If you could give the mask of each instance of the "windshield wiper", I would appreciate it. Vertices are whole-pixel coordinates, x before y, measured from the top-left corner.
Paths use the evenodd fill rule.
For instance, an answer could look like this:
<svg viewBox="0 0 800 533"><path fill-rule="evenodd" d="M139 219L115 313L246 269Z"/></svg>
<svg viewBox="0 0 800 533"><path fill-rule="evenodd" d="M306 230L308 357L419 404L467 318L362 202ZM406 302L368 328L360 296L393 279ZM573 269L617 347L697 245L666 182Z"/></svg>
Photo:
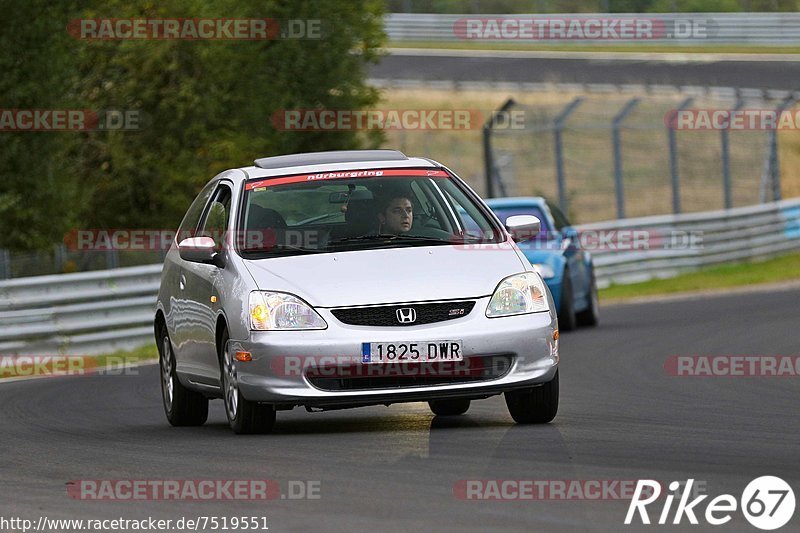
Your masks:
<svg viewBox="0 0 800 533"><path fill-rule="evenodd" d="M268 246L258 247L249 247L241 249L242 253L252 253L257 254L270 253L274 251L282 252L283 251L291 251L303 253L322 253L327 251L323 249L307 248L286 244L276 243Z"/></svg>
<svg viewBox="0 0 800 533"><path fill-rule="evenodd" d="M343 243L354 242L383 241L396 242L394 241L407 242L423 242L445 244L450 244L452 241L431 237L406 235L388 234L370 234L360 236L340 238L329 242L328 245L335 245Z"/></svg>

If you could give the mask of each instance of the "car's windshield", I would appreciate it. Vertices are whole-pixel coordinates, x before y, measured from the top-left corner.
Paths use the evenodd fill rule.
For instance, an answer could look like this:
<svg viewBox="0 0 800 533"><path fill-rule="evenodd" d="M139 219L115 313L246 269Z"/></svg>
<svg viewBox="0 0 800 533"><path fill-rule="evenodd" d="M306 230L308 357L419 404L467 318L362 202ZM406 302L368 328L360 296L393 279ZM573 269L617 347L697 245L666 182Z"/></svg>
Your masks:
<svg viewBox="0 0 800 533"><path fill-rule="evenodd" d="M449 245L504 240L502 230L496 227L458 183L443 170L392 169L368 171L350 171L270 178L250 181L246 185L244 207L240 227L244 236L240 241L240 250L245 257L252 258L354 250L416 246Z"/></svg>

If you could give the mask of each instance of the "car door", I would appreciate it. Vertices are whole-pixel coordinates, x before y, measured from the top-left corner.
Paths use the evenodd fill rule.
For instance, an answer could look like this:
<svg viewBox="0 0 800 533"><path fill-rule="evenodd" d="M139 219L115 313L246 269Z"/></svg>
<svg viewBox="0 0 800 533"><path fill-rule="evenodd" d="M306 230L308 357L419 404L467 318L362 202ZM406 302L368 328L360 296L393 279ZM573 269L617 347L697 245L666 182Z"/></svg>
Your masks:
<svg viewBox="0 0 800 533"><path fill-rule="evenodd" d="M219 369L215 336L216 332L217 304L222 272L217 265L190 262L183 260L182 265L182 273L180 281L180 289L183 294L186 332L181 352L185 371L196 382L211 385L218 385ZM215 240L218 252L222 254L225 243L225 235L229 225L232 190L229 182L219 182L205 210L198 226L197 236L211 237Z"/></svg>
<svg viewBox="0 0 800 533"><path fill-rule="evenodd" d="M192 303L186 300L186 295L182 287L185 286L185 262L180 256L176 245L184 239L196 236L201 218L217 186L215 182L210 182L201 191L189 207L179 227L175 242L167 254L164 263L160 298L165 314L168 329L175 353L177 366L180 371L184 372L184 359L183 355L185 343L189 337L192 324L191 316L185 312L186 306Z"/></svg>
<svg viewBox="0 0 800 533"><path fill-rule="evenodd" d="M584 252L580 246L578 235L560 209L554 205L548 204L556 230L561 233L562 251L566 260L569 271L571 284L573 293L572 295L573 301L580 300L585 293L586 295L589 281L589 275L587 271L585 263Z"/></svg>

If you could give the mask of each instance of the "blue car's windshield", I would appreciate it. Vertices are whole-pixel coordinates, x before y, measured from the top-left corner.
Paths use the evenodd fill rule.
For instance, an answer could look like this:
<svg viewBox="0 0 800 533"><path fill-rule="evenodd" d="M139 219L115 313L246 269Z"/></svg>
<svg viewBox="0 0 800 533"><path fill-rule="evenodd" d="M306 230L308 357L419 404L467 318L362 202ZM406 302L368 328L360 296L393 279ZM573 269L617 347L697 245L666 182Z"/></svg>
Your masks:
<svg viewBox="0 0 800 533"><path fill-rule="evenodd" d="M515 206L511 207L492 207L492 210L503 224L508 217L520 215L531 215L535 216L541 221L541 230L549 232L553 229L549 225L548 220L541 209L537 206L532 206L520 207Z"/></svg>

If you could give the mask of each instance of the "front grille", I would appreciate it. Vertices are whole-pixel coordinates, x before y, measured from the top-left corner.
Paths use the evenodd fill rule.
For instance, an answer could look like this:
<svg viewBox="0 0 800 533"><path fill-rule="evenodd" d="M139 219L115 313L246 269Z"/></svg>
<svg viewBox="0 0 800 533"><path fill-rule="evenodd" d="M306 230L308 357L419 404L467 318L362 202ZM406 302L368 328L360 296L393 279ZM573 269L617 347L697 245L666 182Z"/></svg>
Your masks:
<svg viewBox="0 0 800 533"><path fill-rule="evenodd" d="M434 363L416 363L356 364L338 367L318 368L306 373L306 377L311 384L320 390L331 391L384 389L441 385L447 384L473 383L500 378L508 372L513 360L511 355L472 356L460 362Z"/></svg>
<svg viewBox="0 0 800 533"><path fill-rule="evenodd" d="M341 322L351 325L374 326L410 326L433 323L461 318L469 314L475 305L475 301L452 301L446 302L365 307L332 309L332 314ZM401 322L397 315L400 309L403 317L409 317L409 309L413 309L415 320L407 322Z"/></svg>

